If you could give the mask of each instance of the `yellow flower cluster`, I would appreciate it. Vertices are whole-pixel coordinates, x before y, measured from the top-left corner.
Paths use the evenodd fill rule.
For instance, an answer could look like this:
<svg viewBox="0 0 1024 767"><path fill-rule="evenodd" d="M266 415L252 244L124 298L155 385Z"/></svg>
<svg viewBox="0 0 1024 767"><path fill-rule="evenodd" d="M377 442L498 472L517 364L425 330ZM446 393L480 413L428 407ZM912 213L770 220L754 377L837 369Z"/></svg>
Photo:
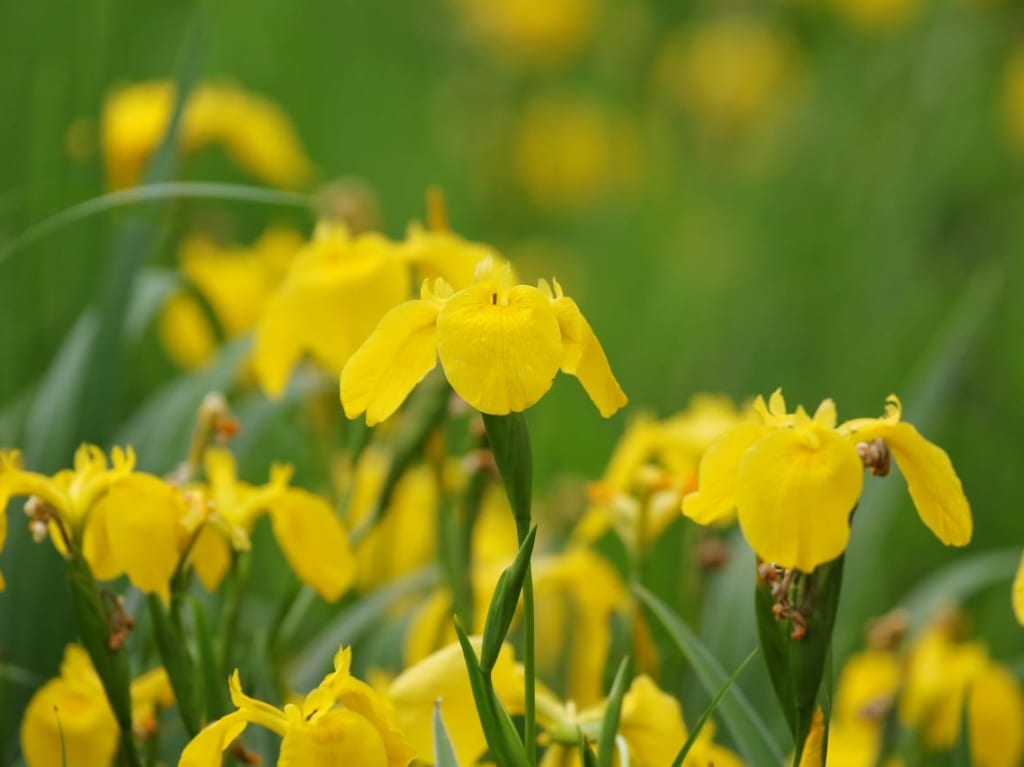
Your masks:
<svg viewBox="0 0 1024 767"><path fill-rule="evenodd" d="M834 402L825 399L812 417L800 407L788 413L781 392L776 391L766 405L761 398L754 404L761 422L738 425L713 443L702 459L697 491L684 497L682 512L700 524L714 523L735 511L746 539L762 560L806 572L841 555L850 536L850 518L862 491L864 465L877 474L887 473L890 453L900 468L921 520L946 545L966 546L972 535L972 520L969 505L946 452L922 437L912 425L901 421L901 405L895 395L889 398L884 417L854 419L838 426Z"/></svg>

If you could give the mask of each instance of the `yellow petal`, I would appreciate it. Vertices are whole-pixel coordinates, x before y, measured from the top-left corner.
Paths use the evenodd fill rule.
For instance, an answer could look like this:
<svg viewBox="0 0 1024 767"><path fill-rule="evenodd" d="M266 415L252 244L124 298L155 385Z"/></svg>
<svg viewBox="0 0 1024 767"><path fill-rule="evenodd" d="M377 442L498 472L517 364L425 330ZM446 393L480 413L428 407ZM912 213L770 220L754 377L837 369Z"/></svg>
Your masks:
<svg viewBox="0 0 1024 767"><path fill-rule="evenodd" d="M224 535L213 524L204 524L200 530L190 552L191 563L204 587L209 592L215 591L230 567L231 561L231 547Z"/></svg>
<svg viewBox="0 0 1024 767"><path fill-rule="evenodd" d="M631 755L637 764L654 766L671 764L687 736L680 705L675 698L659 689L655 683L645 674L635 678L623 699L619 731L628 743Z"/></svg>
<svg viewBox="0 0 1024 767"><path fill-rule="evenodd" d="M184 504L178 492L156 477L144 474L131 474L112 485L108 494L101 502L105 507L106 525L111 554L120 569L126 573L133 584L145 592L168 596L170 579L177 567L179 556L179 523L185 514Z"/></svg>
<svg viewBox="0 0 1024 767"><path fill-rule="evenodd" d="M743 456L736 483L736 498L739 523L748 542L760 558L787 568L796 568L809 573L818 565L835 558L844 550L849 536L849 517L860 495L864 475L860 459L850 443L838 433L808 421L806 426L790 429L773 429L758 440Z"/></svg>
<svg viewBox="0 0 1024 767"><path fill-rule="evenodd" d="M290 725L281 745L278 767L342 767L348 765L363 767L406 767L389 761L385 746L378 732L371 723L355 712L336 708L311 721L296 721Z"/></svg>
<svg viewBox="0 0 1024 767"><path fill-rule="evenodd" d="M822 709L818 708L814 712L810 728L803 746L799 767L823 767L823 755L825 728Z"/></svg>
<svg viewBox="0 0 1024 767"><path fill-rule="evenodd" d="M535 403L549 390L563 359L560 329L551 301L538 289L523 284L501 292L491 281L485 281L457 293L442 307L437 320L438 352L448 380L457 394L480 412L499 415L523 411Z"/></svg>
<svg viewBox="0 0 1024 767"><path fill-rule="evenodd" d="M959 479L946 452L942 448L926 440L910 423L879 420L855 432L856 440L870 440L879 437L886 441L907 483L908 489L920 517L927 527L946 545L963 546L970 542L973 526L970 508Z"/></svg>
<svg viewBox="0 0 1024 767"><path fill-rule="evenodd" d="M6 539L7 529L7 516L6 509L8 501L8 497L2 485L0 485L0 551L1 553ZM5 589L5 582L2 573L0 573L0 590Z"/></svg>
<svg viewBox="0 0 1024 767"><path fill-rule="evenodd" d="M1024 555L1022 555L1022 559L1014 580L1012 592L1012 602L1015 616L1020 624L1024 626Z"/></svg>
<svg viewBox="0 0 1024 767"><path fill-rule="evenodd" d="M196 370L213 358L217 347L217 340L209 319L196 298L184 292L177 292L168 297L161 311L158 324L158 334L165 350L175 364L186 370Z"/></svg>
<svg viewBox="0 0 1024 767"><path fill-rule="evenodd" d="M188 743L181 755L177 767L220 767L223 761L222 754L243 731L248 723L243 711L236 711L217 720L208 725Z"/></svg>
<svg viewBox="0 0 1024 767"><path fill-rule="evenodd" d="M556 299L553 304L562 334L564 353L561 370L577 377L603 417L608 417L627 403L627 398L611 371L609 363L597 337L573 300L564 296Z"/></svg>
<svg viewBox="0 0 1024 767"><path fill-rule="evenodd" d="M289 563L298 576L327 601L335 601L348 589L355 577L355 560L350 548L347 534L328 503L320 497L301 489L289 488L269 506L274 533Z"/></svg>
<svg viewBox="0 0 1024 767"><path fill-rule="evenodd" d="M425 230L416 224L410 227L404 247L408 259L415 265L422 280L442 279L457 290L467 287L472 284L476 265L493 252L489 246L468 241L449 231Z"/></svg>
<svg viewBox="0 0 1024 767"><path fill-rule="evenodd" d="M413 389L436 365L437 351L435 336L435 325L438 315L438 306L434 301L414 300L397 305L382 318L379 325L347 362L340 377L340 396L347 417L353 419L366 411L367 423L372 426L384 420L394 413Z"/></svg>
<svg viewBox="0 0 1024 767"><path fill-rule="evenodd" d="M968 708L970 740L973 763L981 767L1018 767L1024 754L1024 695L1019 682L1008 670L994 663L989 663L977 673L971 683Z"/></svg>
<svg viewBox="0 0 1024 767"><path fill-rule="evenodd" d="M83 535L83 554L97 580L104 581L114 579L124 572L123 567L115 558L110 547L108 532L107 512L109 504L101 502L92 510Z"/></svg>
<svg viewBox="0 0 1024 767"><path fill-rule="evenodd" d="M708 525L730 517L736 506L736 483L740 464L746 452L765 431L765 427L758 424L742 424L725 433L705 451L700 464L697 491L684 496L682 508L684 514L699 524Z"/></svg>
<svg viewBox="0 0 1024 767"><path fill-rule="evenodd" d="M405 767L415 758L415 753L398 725L391 702L361 680L348 676L339 687L338 700L348 709L358 714L371 724L383 744L387 757L387 767Z"/></svg>
<svg viewBox="0 0 1024 767"><path fill-rule="evenodd" d="M440 700L441 710L459 764L472 766L486 749L486 741L477 713L463 656L459 644L452 644L438 651L407 669L391 683L387 694L394 708L396 721L420 761L431 764L434 760L432 725L432 713L435 702ZM515 674L512 647L502 646L493 674L496 692L507 703L518 691L519 678ZM479 649L479 640L473 642Z"/></svg>

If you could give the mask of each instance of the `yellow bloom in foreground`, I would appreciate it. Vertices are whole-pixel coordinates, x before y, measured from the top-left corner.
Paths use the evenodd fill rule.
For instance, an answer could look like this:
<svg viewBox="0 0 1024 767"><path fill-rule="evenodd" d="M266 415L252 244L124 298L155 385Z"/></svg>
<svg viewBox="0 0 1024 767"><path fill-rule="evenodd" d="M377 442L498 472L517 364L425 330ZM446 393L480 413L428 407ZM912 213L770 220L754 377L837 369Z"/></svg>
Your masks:
<svg viewBox="0 0 1024 767"><path fill-rule="evenodd" d="M577 377L600 411L607 418L628 401L613 375L598 339L576 305L555 282L554 293L543 280L538 287L512 284L509 267L495 268L490 258L480 263L474 285L456 292L439 280L433 290L425 283L421 299L402 303L387 313L373 332L345 366L340 379L341 400L349 419L365 413L370 426L392 415L416 385L440 360L447 378L457 394L482 413L501 414L526 410L548 392L559 369Z"/></svg>
<svg viewBox="0 0 1024 767"><path fill-rule="evenodd" d="M254 369L261 387L273 398L283 393L292 369L304 354L308 354L332 372L339 373L351 355L368 336L387 311L408 297L410 281L404 255L398 245L373 232L352 237L344 226L323 222L318 226L310 243L298 253L280 288L270 299L257 325L253 353Z"/></svg>
<svg viewBox="0 0 1024 767"><path fill-rule="evenodd" d="M412 761L414 752L398 729L390 704L366 684L350 675L351 650L347 648L338 651L334 661L334 671L299 704L286 704L282 710L245 695L236 669L230 680L231 700L238 710L210 724L187 745L178 763L179 767L216 767L222 763L222 754L249 724L257 724L283 737L277 767L333 767L344 763L363 767L404 767Z"/></svg>
<svg viewBox="0 0 1024 767"><path fill-rule="evenodd" d="M888 455L896 459L922 522L946 545L965 545L971 539L972 523L969 505L946 452L921 436L913 426L900 420L901 408L897 398L890 396L884 417L855 419L836 427L836 409L832 400L824 400L812 418L801 408L788 414L781 392L774 393L767 407L761 399L754 405L763 423L740 425L726 433L708 449L701 462L698 491L684 497L683 512L700 524L710 524L737 510L740 525L748 542L760 558L784 567L810 572L818 565L836 558L847 547L850 515L861 494L864 464L880 474L888 472Z"/></svg>
<svg viewBox="0 0 1024 767"><path fill-rule="evenodd" d="M269 484L255 487L238 480L234 456L223 448L208 448L203 458L208 484L189 488L205 500L210 516L193 545L191 555L197 573L208 591L216 588L230 565L232 549L248 549L249 536L257 519L264 514L270 514L274 534L289 564L299 577L327 601L337 600L349 587L355 578L355 561L344 529L327 500L301 489L288 487L291 467L275 466L272 470Z"/></svg>
<svg viewBox="0 0 1024 767"><path fill-rule="evenodd" d="M313 172L293 127L286 115L274 104L265 98L228 84L207 84L198 86L190 95L183 111L178 141L180 150L185 154L212 144L220 144L239 166L271 185L292 188L304 185ZM117 189L139 184L146 163L160 145L168 128L176 100L175 85L169 81L150 81L119 88L107 96L101 118L101 140L109 185Z"/></svg>
<svg viewBox="0 0 1024 767"><path fill-rule="evenodd" d="M463 655L459 644L452 644L438 651L407 669L392 681L386 693L394 708L397 724L408 740L418 760L432 765L434 760L434 740L432 730L432 714L435 703L440 702L441 712L459 764L472 766L486 750L486 741L477 712ZM496 692L511 715L522 713L523 680L520 668L516 666L511 647L505 645L501 650L492 673L492 680ZM477 652L480 648L480 637L470 639Z"/></svg>
<svg viewBox="0 0 1024 767"><path fill-rule="evenodd" d="M28 767L61 767L65 762L62 756L62 741L67 764L101 767L111 764L118 747L119 729L100 680L86 651L78 645L67 645L60 670L60 676L49 681L36 691L29 703L21 723L20 735L22 752ZM141 735L148 735L154 728L154 712L157 706L164 707L173 704L173 696L165 671L157 669L132 682L131 691L134 730Z"/></svg>

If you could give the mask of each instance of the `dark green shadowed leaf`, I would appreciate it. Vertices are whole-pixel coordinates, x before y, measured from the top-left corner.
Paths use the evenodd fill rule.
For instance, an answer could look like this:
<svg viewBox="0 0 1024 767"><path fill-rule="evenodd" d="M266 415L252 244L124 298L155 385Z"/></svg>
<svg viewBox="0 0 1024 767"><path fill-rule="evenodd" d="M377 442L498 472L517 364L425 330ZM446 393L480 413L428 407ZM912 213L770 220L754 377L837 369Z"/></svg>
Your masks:
<svg viewBox="0 0 1024 767"><path fill-rule="evenodd" d="M204 718L202 694L181 616L181 598L176 594L168 605L159 596L151 594L146 598L152 622L154 636L161 660L170 681L182 722L189 737L193 737L202 729Z"/></svg>
<svg viewBox="0 0 1024 767"><path fill-rule="evenodd" d="M770 766L783 764L785 760L781 749L773 740L767 727L739 688L732 687L719 705L721 721L731 735L739 751L750 764ZM640 586L633 586L636 596L664 628L673 642L694 670L700 683L709 696L714 696L728 683L728 677L712 653L686 625L659 599Z"/></svg>
<svg viewBox="0 0 1024 767"><path fill-rule="evenodd" d="M222 681L226 676L218 661L218 656L206 611L198 600L189 598L193 622L200 674L199 678L204 694L204 704L208 722L224 716L228 711L227 701L224 691L225 687Z"/></svg>
<svg viewBox="0 0 1024 767"><path fill-rule="evenodd" d="M536 527L532 527L524 540L512 564L502 572L490 603L484 629L480 663L485 673L490 673L497 659L512 622L529 567L536 536Z"/></svg>
<svg viewBox="0 0 1024 767"><path fill-rule="evenodd" d="M597 755L598 767L612 767L614 760L616 737L618 732L623 698L628 688L630 677L630 660L628 656L621 661L616 673L607 701L601 727Z"/></svg>
<svg viewBox="0 0 1024 767"><path fill-rule="evenodd" d="M707 722L712 716L722 700L746 667L759 651L756 647L751 652L737 668L702 713L692 728L686 740L672 763L672 767L681 767L683 763Z"/></svg>
<svg viewBox="0 0 1024 767"><path fill-rule="evenodd" d="M960 715L960 734L954 747L952 763L953 767L973 767L973 762L971 748L970 720L969 711L970 689L964 695Z"/></svg>
<svg viewBox="0 0 1024 767"><path fill-rule="evenodd" d="M810 575L789 570L786 576L765 565L765 571L771 575L769 580L758 577L755 594L755 606L759 638L776 696L788 723L795 745L794 765L799 762L804 742L809 731L830 656L831 641L841 588L844 557L819 566ZM792 585L786 587L783 598L803 616L804 625L798 625L790 617L776 618L777 601L772 588L782 588L787 577L793 577Z"/></svg>
<svg viewBox="0 0 1024 767"><path fill-rule="evenodd" d="M435 767L459 767L452 744L441 713L441 701L437 700L434 706L432 718L432 726L434 745L434 761Z"/></svg>

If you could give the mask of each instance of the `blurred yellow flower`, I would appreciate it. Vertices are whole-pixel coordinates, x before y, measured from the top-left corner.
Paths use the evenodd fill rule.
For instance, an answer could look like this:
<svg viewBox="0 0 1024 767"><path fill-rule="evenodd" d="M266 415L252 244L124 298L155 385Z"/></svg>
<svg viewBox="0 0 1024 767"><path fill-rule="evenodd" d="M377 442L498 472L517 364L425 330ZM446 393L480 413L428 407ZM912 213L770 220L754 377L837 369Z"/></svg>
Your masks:
<svg viewBox="0 0 1024 767"><path fill-rule="evenodd" d="M615 114L592 102L543 98L528 104L518 126L513 157L518 181L531 201L540 208L558 210L585 207L613 193L633 186L640 172L642 144L636 125L623 114Z"/></svg>
<svg viewBox="0 0 1024 767"><path fill-rule="evenodd" d="M838 13L848 24L870 33L883 33L903 29L919 14L921 7L921 0L832 0Z"/></svg>
<svg viewBox="0 0 1024 767"><path fill-rule="evenodd" d="M382 518L378 520L356 547L357 574L356 585L362 592L387 583L430 563L434 558L437 547L437 524L441 490L435 470L426 464L419 464L406 471L395 487L390 503ZM355 528L367 518L376 503L390 464L388 456L384 450L376 446L371 446L362 453L356 466L346 521L349 528Z"/></svg>
<svg viewBox="0 0 1024 767"><path fill-rule="evenodd" d="M202 84L190 93L182 115L178 143L180 152L189 153L211 144L220 144L238 166L270 185L286 188L297 188L307 183L313 172L290 120L277 106L265 98L228 84ZM109 94L103 106L100 133L109 187L120 189L140 183L146 163L159 146L169 126L176 99L176 89L171 81L149 81L118 88Z"/></svg>
<svg viewBox="0 0 1024 767"><path fill-rule="evenodd" d="M368 425L376 424L393 414L421 379L440 362L454 391L473 407L485 413L500 414L523 411L538 401L550 388L558 369L577 377L602 414L608 417L626 403L626 398L613 375L599 341L573 300L563 295L557 281L553 290L542 280L538 287L513 285L509 267L496 267L489 257L479 264L474 285L456 292L439 279L432 290L425 282L420 299L404 302L387 313L370 336L346 364L340 379L340 395L347 417L354 418L365 412Z"/></svg>
<svg viewBox="0 0 1024 767"><path fill-rule="evenodd" d="M375 233L352 236L343 225L321 221L308 245L299 252L279 289L269 299L256 326L253 354L254 370L261 387L273 398L284 392L292 369L304 354L309 354L333 373L339 373L351 355L368 336L387 311L407 298L410 290L410 279L404 255L400 246Z"/></svg>
<svg viewBox="0 0 1024 767"><path fill-rule="evenodd" d="M229 339L236 338L254 327L269 298L281 282L293 257L302 247L302 239L294 230L272 227L267 229L251 247L237 246L221 246L205 235L192 235L184 241L179 252L179 261L182 274L207 303L224 337ZM216 349L216 336L203 309L195 297L180 290L170 296L161 314L159 328L161 340L173 360L185 369L195 369L210 360Z"/></svg>
<svg viewBox="0 0 1024 767"><path fill-rule="evenodd" d="M281 767L328 767L341 764L350 764L362 767L406 767L416 755L398 728L390 704L365 683L350 675L351 650L347 648L338 651L334 661L334 670L299 704L289 703L279 709L243 694L237 669L230 679L231 700L238 710L208 725L186 747L178 763L179 767L220 767L223 753L248 724L257 724L283 737L277 764Z"/></svg>
<svg viewBox="0 0 1024 767"><path fill-rule="evenodd" d="M270 516L274 534L289 564L297 576L327 601L335 601L345 593L355 578L355 560L349 545L347 534L327 500L301 489L288 487L291 471L289 466L276 465L272 468L269 484L255 487L238 480L234 458L227 449L212 447L205 452L204 462L207 484L190 486L189 492L200 496L208 514L207 522L199 532L191 550L192 562L200 579L208 590L216 589L230 565L232 549L248 549L249 536L257 519L266 513Z"/></svg>
<svg viewBox="0 0 1024 767"><path fill-rule="evenodd" d="M484 0L453 0L456 11L460 14L469 34L477 38L489 52L495 52L516 63L531 66L553 66L566 62L577 54L591 38L599 12L600 0L560 0L556 2L539 2L535 0L505 0L499 4Z"/></svg>
<svg viewBox="0 0 1024 767"><path fill-rule="evenodd" d="M1022 559L1013 582L1012 591L1012 603L1015 616L1020 624L1024 626L1024 555L1022 555ZM1 545L3 540L0 540Z"/></svg>
<svg viewBox="0 0 1024 767"><path fill-rule="evenodd" d="M66 646L59 677L50 680L34 693L25 711L20 728L21 747L27 767L60 767L66 763L101 766L111 764L117 751L120 730L100 680L87 653L77 644ZM160 668L140 676L131 685L133 727L137 734L144 736L151 734L155 726L154 715L156 708L170 706L174 699L166 673Z"/></svg>
<svg viewBox="0 0 1024 767"><path fill-rule="evenodd" d="M884 417L855 419L836 427L836 409L832 400L824 400L812 418L801 407L789 414L780 391L776 391L767 406L760 397L754 405L763 423L739 425L714 442L701 460L698 491L684 497L683 512L700 524L710 524L737 510L740 525L748 542L762 560L810 573L816 566L839 556L848 544L850 516L862 490L862 466L870 466L875 474L887 474L890 453L900 467L921 520L946 545L965 545L971 539L972 523L969 505L946 452L923 438L912 425L900 421L901 407L896 396L889 396Z"/></svg>
<svg viewBox="0 0 1024 767"><path fill-rule="evenodd" d="M899 661L894 653L884 650L869 650L853 655L845 664L838 678L835 702L829 727L828 756L828 767L874 767L882 741L883 727L902 683L902 669Z"/></svg>
<svg viewBox="0 0 1024 767"><path fill-rule="evenodd" d="M432 729L432 714L435 703L440 703L441 712L459 764L472 766L486 750L486 741L477 712L463 655L459 644L451 644L409 667L390 683L386 694L394 708L396 722L420 761L426 764L434 764L434 741ZM493 688L511 715L522 713L523 683L521 668L516 665L511 646L505 645L501 649L492 672ZM478 653L481 641L479 637L470 637L471 643Z"/></svg>
<svg viewBox="0 0 1024 767"><path fill-rule="evenodd" d="M699 462L706 448L717 438L752 415L742 414L728 397L696 394L691 400L687 409L661 421L644 414L633 419L617 444L601 479L588 486L590 505L573 534L581 541L593 541L611 526L631 551L638 543L649 544L675 519L684 494L696 490ZM726 523L732 519L724 518L719 522Z"/></svg>
<svg viewBox="0 0 1024 767"><path fill-rule="evenodd" d="M800 68L796 49L772 26L752 18L726 16L704 22L695 28L679 32L669 38L658 59L656 73L659 84L676 101L690 110L705 133L726 138L752 128L762 127L776 118L787 101Z"/></svg>
<svg viewBox="0 0 1024 767"><path fill-rule="evenodd" d="M629 750L630 764L639 767L662 767L672 762L688 736L680 705L676 699L659 689L654 681L644 674L635 678L623 699L618 733ZM556 741L547 749L540 767L578 767L580 763L578 750L575 744L578 730L582 731L593 743L597 741L606 705L605 700L577 713L574 702L564 706L545 692L538 695L538 716L548 730L544 738ZM683 763L683 767L742 767L742 762L734 753L714 742L714 725L709 721L702 729Z"/></svg>

